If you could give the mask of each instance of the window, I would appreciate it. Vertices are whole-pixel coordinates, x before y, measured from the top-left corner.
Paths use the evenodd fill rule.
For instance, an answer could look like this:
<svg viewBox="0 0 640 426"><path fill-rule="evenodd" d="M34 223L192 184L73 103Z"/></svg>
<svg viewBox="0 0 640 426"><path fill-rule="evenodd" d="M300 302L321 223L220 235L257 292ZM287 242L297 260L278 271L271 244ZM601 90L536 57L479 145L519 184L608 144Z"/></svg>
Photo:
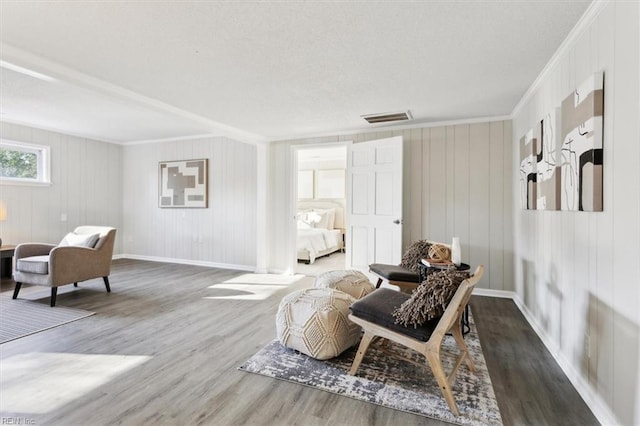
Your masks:
<svg viewBox="0 0 640 426"><path fill-rule="evenodd" d="M49 161L50 155L50 148L46 146L37 145L5 140L0 140L0 179L5 183L50 184L50 165Z"/></svg>

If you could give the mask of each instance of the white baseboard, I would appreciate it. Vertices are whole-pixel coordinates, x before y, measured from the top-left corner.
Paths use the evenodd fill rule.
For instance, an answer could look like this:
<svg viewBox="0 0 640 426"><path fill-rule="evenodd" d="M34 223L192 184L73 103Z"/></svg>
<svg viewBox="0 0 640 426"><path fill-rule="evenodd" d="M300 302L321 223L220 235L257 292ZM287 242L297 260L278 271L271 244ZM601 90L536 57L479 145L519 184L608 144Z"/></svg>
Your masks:
<svg viewBox="0 0 640 426"><path fill-rule="evenodd" d="M515 292L480 288L474 288L473 295L493 297L508 298L512 299L527 321L556 361L583 400L601 424L608 425L619 424L614 415L606 403L589 385L574 367L572 363L561 353L557 345L550 337L540 325Z"/></svg>
<svg viewBox="0 0 640 426"><path fill-rule="evenodd" d="M610 409L606 403L591 387L579 373L568 359L559 351L558 347L541 326L520 298L514 293L513 298L514 302L521 312L529 324L549 351L591 411L602 425L608 425L621 424L616 419L615 415Z"/></svg>
<svg viewBox="0 0 640 426"><path fill-rule="evenodd" d="M511 291L498 290L481 288L476 287L473 291L472 295L482 296L513 299L515 297L515 293Z"/></svg>
<svg viewBox="0 0 640 426"><path fill-rule="evenodd" d="M216 268L235 270L254 272L255 270L255 266L249 265L230 264L186 259L166 258L162 257L127 254L121 254L113 257L113 259L123 259L123 258L148 261L167 263L184 264L188 265L201 266Z"/></svg>

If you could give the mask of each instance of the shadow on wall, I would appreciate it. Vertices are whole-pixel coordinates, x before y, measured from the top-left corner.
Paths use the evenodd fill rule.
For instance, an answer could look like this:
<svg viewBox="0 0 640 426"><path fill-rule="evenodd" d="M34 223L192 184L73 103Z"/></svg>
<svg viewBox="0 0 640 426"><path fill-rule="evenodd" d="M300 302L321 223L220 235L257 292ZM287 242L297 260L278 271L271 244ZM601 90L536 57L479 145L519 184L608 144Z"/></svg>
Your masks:
<svg viewBox="0 0 640 426"><path fill-rule="evenodd" d="M522 293L523 297L523 301L528 310L536 317L538 317L538 309L536 301L537 279L535 265L533 261L522 259L522 282L524 287Z"/></svg>
<svg viewBox="0 0 640 426"><path fill-rule="evenodd" d="M541 279L536 270L536 263L522 258L522 279L523 287L522 292L524 304L531 314L535 316L539 321L546 334L552 337L552 342L562 342L562 304L564 296L558 285L557 268L555 264L551 264L548 269L549 273L546 279Z"/></svg>
<svg viewBox="0 0 640 426"><path fill-rule="evenodd" d="M588 325L585 335L582 360L582 371L585 377L589 377L589 383L608 405L618 421L625 425L640 425L640 414L636 413L636 402L638 398L638 374L640 359L640 327L632 321L592 294L590 294L586 321Z"/></svg>
<svg viewBox="0 0 640 426"><path fill-rule="evenodd" d="M558 342L562 342L562 317L561 313L562 309L564 296L561 290L558 286L557 273L557 268L555 264L549 266L549 275L546 281L546 296L543 305L547 311L541 315L541 319L542 325L547 333L551 336L554 341Z"/></svg>

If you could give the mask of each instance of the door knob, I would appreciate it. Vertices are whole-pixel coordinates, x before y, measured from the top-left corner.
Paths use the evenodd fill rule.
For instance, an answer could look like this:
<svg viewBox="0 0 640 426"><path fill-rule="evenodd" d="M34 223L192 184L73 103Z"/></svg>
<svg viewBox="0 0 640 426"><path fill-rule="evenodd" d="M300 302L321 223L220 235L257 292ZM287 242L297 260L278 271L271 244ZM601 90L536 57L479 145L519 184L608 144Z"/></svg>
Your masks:
<svg viewBox="0 0 640 426"><path fill-rule="evenodd" d="M392 222L395 224L402 224L402 220L401 219L397 219Z"/></svg>

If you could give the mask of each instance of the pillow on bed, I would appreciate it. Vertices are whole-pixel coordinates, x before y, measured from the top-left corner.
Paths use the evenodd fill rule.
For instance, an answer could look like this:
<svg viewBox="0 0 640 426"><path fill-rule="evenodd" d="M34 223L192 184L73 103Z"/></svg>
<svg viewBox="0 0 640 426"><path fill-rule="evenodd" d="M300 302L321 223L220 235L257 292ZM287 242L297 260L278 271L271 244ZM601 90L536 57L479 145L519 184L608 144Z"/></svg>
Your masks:
<svg viewBox="0 0 640 426"><path fill-rule="evenodd" d="M297 229L310 229L312 228L311 224L310 224L303 220L299 219L297 222Z"/></svg>
<svg viewBox="0 0 640 426"><path fill-rule="evenodd" d="M313 225L317 228L322 228L330 230L334 229L335 217L335 208L325 209L321 209L315 208L312 210L320 215L320 220Z"/></svg>
<svg viewBox="0 0 640 426"><path fill-rule="evenodd" d="M297 224L297 228L300 229L309 229L313 227L311 223L309 221L308 215L308 211L298 211L296 215Z"/></svg>

